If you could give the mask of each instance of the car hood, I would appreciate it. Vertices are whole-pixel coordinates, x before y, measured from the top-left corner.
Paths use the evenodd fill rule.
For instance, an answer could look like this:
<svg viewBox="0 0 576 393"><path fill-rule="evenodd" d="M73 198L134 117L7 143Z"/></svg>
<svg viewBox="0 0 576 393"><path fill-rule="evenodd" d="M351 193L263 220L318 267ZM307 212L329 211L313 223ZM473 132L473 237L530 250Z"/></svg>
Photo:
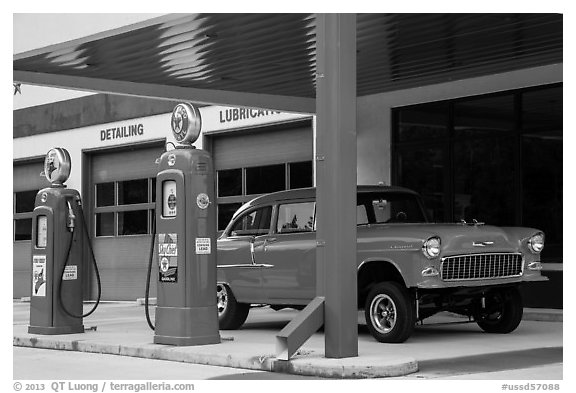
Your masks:
<svg viewBox="0 0 576 393"><path fill-rule="evenodd" d="M522 245L522 241L538 231L530 228L512 227L499 227L487 225L443 224L377 224L358 227L358 235L359 247L363 243L372 243L376 241L385 249L398 250L411 250L420 249L424 241L434 236L441 238L441 246L444 255L451 253L471 252L475 253L488 252L511 252L518 251Z"/></svg>

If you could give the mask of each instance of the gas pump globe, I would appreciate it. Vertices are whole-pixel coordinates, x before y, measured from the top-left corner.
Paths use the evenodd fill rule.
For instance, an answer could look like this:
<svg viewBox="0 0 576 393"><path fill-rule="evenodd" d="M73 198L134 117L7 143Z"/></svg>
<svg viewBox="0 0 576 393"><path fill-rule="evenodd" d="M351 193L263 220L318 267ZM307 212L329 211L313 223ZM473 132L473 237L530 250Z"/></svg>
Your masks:
<svg viewBox="0 0 576 393"><path fill-rule="evenodd" d="M201 121L201 117L199 111L192 105L185 103L181 103L174 108L171 119L171 122L173 134L177 142L183 145L193 144L198 138L200 134L202 122Z"/></svg>
<svg viewBox="0 0 576 393"><path fill-rule="evenodd" d="M193 345L220 343L216 302L216 217L214 201L214 173L212 161L209 153L191 145L199 138L202 124L199 111L191 104L181 103L174 108L171 120L172 131L175 139L178 144L175 149L165 152L160 158L156 186L156 191L159 196L156 201L156 229L158 277L154 343L176 345Z"/></svg>
<svg viewBox="0 0 576 393"><path fill-rule="evenodd" d="M69 178L71 169L71 161L70 156L67 150L62 148L52 148L46 155L44 163L44 173L47 179L52 185L53 187L64 186L64 182Z"/></svg>

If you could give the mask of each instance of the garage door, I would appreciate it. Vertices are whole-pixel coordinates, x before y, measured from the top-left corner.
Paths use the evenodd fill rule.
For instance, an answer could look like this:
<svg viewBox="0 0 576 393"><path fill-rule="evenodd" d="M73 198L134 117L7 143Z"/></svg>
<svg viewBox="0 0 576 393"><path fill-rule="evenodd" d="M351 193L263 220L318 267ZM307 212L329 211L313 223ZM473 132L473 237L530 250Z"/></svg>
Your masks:
<svg viewBox="0 0 576 393"><path fill-rule="evenodd" d="M155 177L158 169L155 160L164 152L163 144L137 149L101 152L90 155L91 175L90 186L91 226L95 256L98 262L102 285L102 300L133 300L144 296L155 199ZM152 279L151 296L156 296L156 280Z"/></svg>
<svg viewBox="0 0 576 393"><path fill-rule="evenodd" d="M246 132L236 131L229 133L210 137L217 181L218 223L218 229L222 230L238 207L243 203L261 194L289 189L313 186L313 168L312 164L313 148L313 136L310 119L287 128Z"/></svg>
<svg viewBox="0 0 576 393"><path fill-rule="evenodd" d="M30 161L14 163L13 166L13 298L27 297L31 295L31 248L32 214L34 207L35 196L39 190L50 185L45 177L41 177L40 174L43 170L43 159L36 159Z"/></svg>

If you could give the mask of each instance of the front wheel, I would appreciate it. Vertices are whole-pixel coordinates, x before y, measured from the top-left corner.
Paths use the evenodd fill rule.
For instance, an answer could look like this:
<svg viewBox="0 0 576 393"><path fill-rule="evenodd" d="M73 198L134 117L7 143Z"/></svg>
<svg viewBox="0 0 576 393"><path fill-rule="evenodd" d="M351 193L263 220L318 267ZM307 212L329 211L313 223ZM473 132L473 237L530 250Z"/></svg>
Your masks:
<svg viewBox="0 0 576 393"><path fill-rule="evenodd" d="M397 283L393 282L384 282L376 285L371 289L367 297L365 305L365 315L368 328L373 337L380 342L387 343L401 343L407 340L413 332L415 323L415 313L410 294L404 287Z"/></svg>
<svg viewBox="0 0 576 393"><path fill-rule="evenodd" d="M251 305L243 303L238 303L234 295L227 285L218 283L217 286L217 304L219 323L219 328L222 330L235 330L241 327L247 318L249 311Z"/></svg>
<svg viewBox="0 0 576 393"><path fill-rule="evenodd" d="M492 293L486 296L486 307L477 317L477 323L481 329L489 333L497 333L504 334L509 333L515 330L521 322L523 314L523 304L521 295L518 289L515 287L507 290L503 290Z"/></svg>

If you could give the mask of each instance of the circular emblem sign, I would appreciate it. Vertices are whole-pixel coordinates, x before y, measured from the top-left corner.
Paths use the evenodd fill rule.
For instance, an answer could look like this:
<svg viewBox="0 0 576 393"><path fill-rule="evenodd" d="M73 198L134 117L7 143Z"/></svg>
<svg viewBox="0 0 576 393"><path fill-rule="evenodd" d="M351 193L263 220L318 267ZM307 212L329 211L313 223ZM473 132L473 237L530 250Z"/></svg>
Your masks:
<svg viewBox="0 0 576 393"><path fill-rule="evenodd" d="M168 201L167 202L168 206L172 211L176 206L176 197L174 194L170 194L168 197Z"/></svg>
<svg viewBox="0 0 576 393"><path fill-rule="evenodd" d="M168 259L169 258L163 257L162 258L160 262L160 270L165 273L166 272L167 272L170 266Z"/></svg>
<svg viewBox="0 0 576 393"><path fill-rule="evenodd" d="M192 105L187 103L181 103L176 106L172 112L171 123L173 134L177 142L184 144L193 143L198 139L201 128L201 119L199 111Z"/></svg>
<svg viewBox="0 0 576 393"><path fill-rule="evenodd" d="M69 178L71 167L71 163L70 156L67 150L62 148L52 148L46 155L44 163L44 173L49 182L53 184L62 184Z"/></svg>
<svg viewBox="0 0 576 393"><path fill-rule="evenodd" d="M197 197L197 204L200 209L205 209L209 206L210 202L208 195L204 193L200 193Z"/></svg>

